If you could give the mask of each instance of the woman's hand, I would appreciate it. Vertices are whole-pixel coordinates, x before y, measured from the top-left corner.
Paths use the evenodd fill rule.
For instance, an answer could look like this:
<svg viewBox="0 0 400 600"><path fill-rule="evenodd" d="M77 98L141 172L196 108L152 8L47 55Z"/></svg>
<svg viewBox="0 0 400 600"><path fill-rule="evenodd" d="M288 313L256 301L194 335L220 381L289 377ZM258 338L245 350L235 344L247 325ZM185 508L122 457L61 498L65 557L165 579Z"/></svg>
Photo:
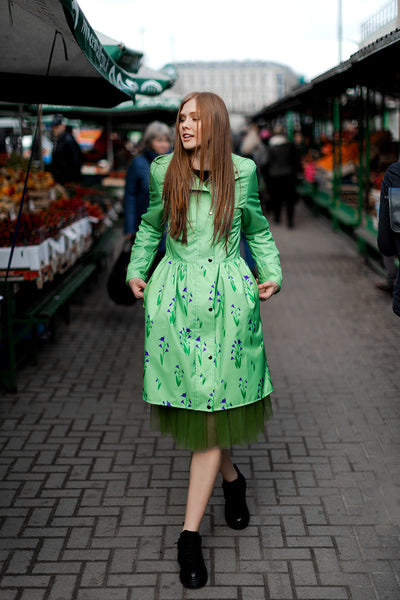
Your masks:
<svg viewBox="0 0 400 600"><path fill-rule="evenodd" d="M279 288L278 284L273 281L266 281L266 282L259 284L258 285L259 294L259 298L262 302L268 299L279 290Z"/></svg>
<svg viewBox="0 0 400 600"><path fill-rule="evenodd" d="M147 284L140 278L133 278L128 282L131 289L136 298L141 299L139 298L143 298L143 293L145 288Z"/></svg>

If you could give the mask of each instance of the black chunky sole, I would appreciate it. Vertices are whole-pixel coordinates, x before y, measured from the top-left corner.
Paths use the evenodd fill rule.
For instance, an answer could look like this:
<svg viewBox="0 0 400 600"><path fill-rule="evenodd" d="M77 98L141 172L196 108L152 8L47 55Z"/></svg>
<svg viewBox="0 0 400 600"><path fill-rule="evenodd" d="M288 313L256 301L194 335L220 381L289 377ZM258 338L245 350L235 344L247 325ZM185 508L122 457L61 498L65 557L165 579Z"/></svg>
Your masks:
<svg viewBox="0 0 400 600"><path fill-rule="evenodd" d="M180 582L185 588L192 589L198 589L205 586L207 582L208 576L207 570L203 559L201 547L201 538L198 532L185 531L182 532L178 541L178 562L181 568L180 575Z"/></svg>

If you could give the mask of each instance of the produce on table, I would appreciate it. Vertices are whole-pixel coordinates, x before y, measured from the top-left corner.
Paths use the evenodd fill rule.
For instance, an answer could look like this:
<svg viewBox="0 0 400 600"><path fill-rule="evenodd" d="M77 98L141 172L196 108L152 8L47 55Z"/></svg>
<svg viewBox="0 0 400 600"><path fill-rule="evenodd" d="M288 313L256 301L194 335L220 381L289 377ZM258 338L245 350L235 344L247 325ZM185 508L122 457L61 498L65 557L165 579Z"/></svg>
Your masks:
<svg viewBox="0 0 400 600"><path fill-rule="evenodd" d="M85 216L94 217L99 221L103 220L105 216L103 211L97 204L93 204L79 196L74 196L71 198L63 198L53 201L47 208L43 208L37 211L28 211L22 213L16 242L16 246L33 245L38 244L48 238L54 238L56 239L61 229L77 221ZM0 247L6 247L11 246L17 221L17 219L4 218L0 223Z"/></svg>

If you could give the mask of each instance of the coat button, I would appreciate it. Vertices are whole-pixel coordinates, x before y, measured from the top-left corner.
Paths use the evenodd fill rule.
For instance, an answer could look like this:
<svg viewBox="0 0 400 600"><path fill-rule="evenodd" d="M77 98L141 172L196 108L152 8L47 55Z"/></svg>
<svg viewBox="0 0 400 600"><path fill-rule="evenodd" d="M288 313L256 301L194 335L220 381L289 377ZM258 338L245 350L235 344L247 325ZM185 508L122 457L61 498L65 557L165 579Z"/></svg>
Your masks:
<svg viewBox="0 0 400 600"><path fill-rule="evenodd" d="M210 360L212 360L213 357L211 356L213 355L209 355L208 358Z"/></svg>
<svg viewBox="0 0 400 600"><path fill-rule="evenodd" d="M207 405L207 409L209 409L210 411L211 407L210 405L209 405Z"/></svg>
<svg viewBox="0 0 400 600"><path fill-rule="evenodd" d="M208 258L208 262L212 263L210 262L212 262L212 258Z"/></svg>
<svg viewBox="0 0 400 600"><path fill-rule="evenodd" d="M209 307L208 310L209 311L211 312L213 310L212 307Z"/></svg>

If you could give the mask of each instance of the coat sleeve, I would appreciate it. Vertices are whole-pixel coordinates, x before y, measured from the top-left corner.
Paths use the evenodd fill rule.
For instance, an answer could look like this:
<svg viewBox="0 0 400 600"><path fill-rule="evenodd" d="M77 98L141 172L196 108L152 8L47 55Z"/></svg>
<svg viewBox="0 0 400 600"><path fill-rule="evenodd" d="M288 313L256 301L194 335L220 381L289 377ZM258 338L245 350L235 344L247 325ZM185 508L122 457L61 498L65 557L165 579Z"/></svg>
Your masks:
<svg viewBox="0 0 400 600"><path fill-rule="evenodd" d="M279 253L269 228L268 220L263 215L259 199L258 188L258 182L255 164L249 176L245 202L242 208L242 229L258 269L260 283L272 280L281 287L282 281L282 274L279 257Z"/></svg>
<svg viewBox="0 0 400 600"><path fill-rule="evenodd" d="M140 226L136 235L135 242L132 248L130 262L127 271L126 281L138 277L146 280L149 271L155 256L164 231L162 190L165 171L161 165L154 161L151 167L150 174L150 201L148 210L143 216Z"/></svg>

